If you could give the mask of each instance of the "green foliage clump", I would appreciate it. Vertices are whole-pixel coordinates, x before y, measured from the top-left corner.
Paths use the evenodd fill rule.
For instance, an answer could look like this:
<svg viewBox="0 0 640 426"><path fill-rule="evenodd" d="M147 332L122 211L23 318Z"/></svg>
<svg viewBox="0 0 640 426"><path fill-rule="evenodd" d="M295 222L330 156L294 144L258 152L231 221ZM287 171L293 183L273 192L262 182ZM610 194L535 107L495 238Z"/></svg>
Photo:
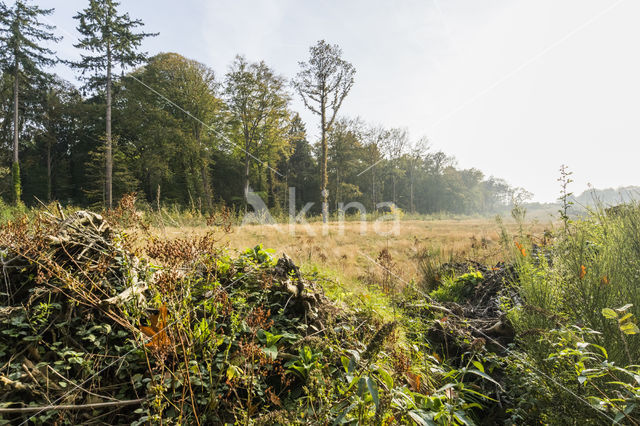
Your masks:
<svg viewBox="0 0 640 426"><path fill-rule="evenodd" d="M441 302L463 302L471 296L473 295L476 286L482 281L483 277L482 273L479 271L472 271L456 277L452 276L444 277L441 286L430 293L430 297Z"/></svg>
<svg viewBox="0 0 640 426"><path fill-rule="evenodd" d="M519 296L505 304L509 321L515 328L518 348L509 352L499 361L503 366L509 417L512 424L537 423L560 424L570 419L577 424L637 424L640 416L640 376L636 365L640 355L637 319L640 296L637 290L637 279L640 269L640 210L636 204L609 210L600 207L586 216L570 220L564 215L563 226L550 245L536 245L533 241L523 242L514 258L518 275L513 288Z"/></svg>
<svg viewBox="0 0 640 426"><path fill-rule="evenodd" d="M420 336L426 322L385 321L374 309L338 304L324 295L324 279L318 274L301 275L260 244L234 256L217 247L212 235L183 239L146 241L144 262L123 248L135 245L130 236L109 230L99 215L78 212L68 217L72 227L60 234L41 219L31 228L25 220L0 227L0 240L7 246L6 260L11 259L8 292L0 294L0 360L3 364L4 405L20 411L23 400L40 407L59 401L79 407L98 401L129 401L128 405L92 409L91 416L107 423L128 424L317 424L329 421L336 424L469 424L482 410L496 384L478 359L465 357L465 365L455 368L428 354L428 343ZM0 422L16 423L30 419L36 423L79 424L90 413L80 408L66 411L16 412L0 413ZM90 250L66 237L84 238L88 233L100 246ZM124 293L142 283L147 283L138 297L125 298ZM411 329L412 341L404 338L404 329ZM124 216L118 207L111 216ZM84 226L80 232L69 231Z"/></svg>
<svg viewBox="0 0 640 426"><path fill-rule="evenodd" d="M640 295L638 291L638 276L640 269L640 208L621 209L618 214L608 214L602 209L593 212L583 219L570 222L568 228L559 235L553 247L540 250L538 256L518 256L518 269L519 277L518 290L525 304L510 313L518 332L537 329L547 330L568 323L574 324L579 323L586 327L603 332L595 338L595 342L608 348L611 359L618 362L629 362L628 350L632 359L640 359L640 340L633 335L626 345L621 338L617 323L602 316L603 309L617 308L629 304L628 313L637 318L640 314ZM528 341L535 345L535 336Z"/></svg>

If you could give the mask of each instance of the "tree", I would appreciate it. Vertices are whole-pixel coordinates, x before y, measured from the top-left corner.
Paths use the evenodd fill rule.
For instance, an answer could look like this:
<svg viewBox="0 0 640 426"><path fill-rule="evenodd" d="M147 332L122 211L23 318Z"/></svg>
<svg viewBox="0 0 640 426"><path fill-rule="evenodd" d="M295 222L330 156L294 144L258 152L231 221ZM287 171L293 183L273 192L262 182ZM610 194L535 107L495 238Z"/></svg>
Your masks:
<svg viewBox="0 0 640 426"><path fill-rule="evenodd" d="M328 157L331 166L328 169L328 173L335 183L335 192L333 195L334 208L338 208L341 202L347 202L356 201L354 198L360 197L362 194L359 187L356 182L357 174L367 166L363 161L362 144L364 124L358 119L352 120L341 118L334 125L327 135L328 151Z"/></svg>
<svg viewBox="0 0 640 426"><path fill-rule="evenodd" d="M217 95L219 88L213 70L203 64L174 53L161 53L149 59L147 64L128 75L123 84L123 111L126 118L123 122L123 140L129 140L137 149L141 160L140 179L145 185L146 194L156 199L158 186L162 183L165 193L185 195L196 192L209 210L213 207L210 170L212 152L218 144L223 125L223 102ZM172 170L188 184L180 187L169 179ZM145 85L151 87L163 96L149 96L149 90Z"/></svg>
<svg viewBox="0 0 640 426"><path fill-rule="evenodd" d="M289 136L292 147L292 152L288 159L284 168L287 182L287 187L291 187L295 188L295 203L296 209L304 206L308 200L313 199L317 190L317 175L316 170L317 164L312 152L312 148L307 138L305 125L299 115L295 114L290 127Z"/></svg>
<svg viewBox="0 0 640 426"><path fill-rule="evenodd" d="M321 181L322 215L324 224L328 221L328 192L327 188L328 182L327 167L328 149L326 135L330 129L343 102L354 83L355 68L348 62L342 59L342 52L338 45L330 45L323 40L319 40L316 45L310 48L310 58L308 62L299 62L300 69L293 83L294 87L301 96L306 107L316 114L320 116L321 144Z"/></svg>
<svg viewBox="0 0 640 426"><path fill-rule="evenodd" d="M383 161L382 145L386 132L386 130L380 126L376 126L368 129L366 133L366 141L363 152L365 161L368 166L358 174L366 177L366 173L371 174L371 211L375 211L378 200L378 194L381 190L380 185L376 186L376 181L377 177L376 173L379 163Z"/></svg>
<svg viewBox="0 0 640 426"><path fill-rule="evenodd" d="M392 180L392 201L395 206L397 203L397 197L396 186L397 178L401 176L402 171L398 166L398 161L403 153L408 143L408 130L401 128L393 128L386 131L385 137L383 140L383 149L389 161L390 169L390 173Z"/></svg>
<svg viewBox="0 0 640 426"><path fill-rule="evenodd" d="M414 191L416 176L416 170L429 148L429 142L426 137L422 137L411 145L409 148L408 156L409 176L409 185L410 199L409 206L411 213L415 213Z"/></svg>
<svg viewBox="0 0 640 426"><path fill-rule="evenodd" d="M244 157L244 198L249 192L250 158L258 160L260 166L265 165L271 170L272 168L263 159L269 160L271 150L277 150L279 145L287 141L286 133L289 114L287 108L289 100L289 95L286 91L284 78L275 74L276 73L263 62L249 64L243 56L237 56L226 76L225 85L226 100L242 144L241 150ZM247 206L245 201L245 211Z"/></svg>
<svg viewBox="0 0 640 426"><path fill-rule="evenodd" d="M61 39L53 34L54 27L40 22L41 17L50 15L54 9L44 9L21 0L17 0L12 8L8 8L0 2L0 47L7 55L0 58L3 70L13 76L13 139L12 186L13 198L16 203L21 202L21 185L19 161L20 113L20 94L21 84L27 87L36 84L42 84L48 79L48 75L42 68L58 62L52 50L41 45L44 42L57 41Z"/></svg>
<svg viewBox="0 0 640 426"><path fill-rule="evenodd" d="M74 118L77 113L78 106L81 102L81 97L77 89L67 82L57 77L50 82L43 94L45 98L44 103L42 119L43 133L40 135L43 142L45 150L46 174L47 179L46 197L48 201L52 200L54 195L53 184L53 180L56 156L59 152L64 152L68 145L74 137L76 124ZM61 149L57 149L60 141L64 141L67 143Z"/></svg>
<svg viewBox="0 0 640 426"><path fill-rule="evenodd" d="M156 33L135 33L134 29L143 25L142 20L132 20L127 13L119 15L117 8L120 4L113 0L89 0L89 6L73 18L79 21L77 29L83 36L74 47L90 52L90 54L82 54L79 62L71 63L71 66L81 70L83 78L88 71L91 75L85 78L87 88L94 90L104 88L106 93L105 186L105 196L107 207L111 209L113 204L112 185L112 173L113 165L111 123L112 92L113 72L114 66L118 65L122 68L131 67L142 62L146 59L146 53L137 52L138 48L146 37L158 35Z"/></svg>

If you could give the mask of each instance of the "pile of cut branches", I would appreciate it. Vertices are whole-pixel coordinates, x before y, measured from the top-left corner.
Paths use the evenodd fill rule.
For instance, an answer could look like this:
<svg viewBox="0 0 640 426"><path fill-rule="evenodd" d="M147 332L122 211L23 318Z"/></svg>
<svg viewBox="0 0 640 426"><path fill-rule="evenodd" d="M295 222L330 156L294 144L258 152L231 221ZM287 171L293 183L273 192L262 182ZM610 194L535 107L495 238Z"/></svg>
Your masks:
<svg viewBox="0 0 640 426"><path fill-rule="evenodd" d="M363 326L357 315L328 301L315 281L307 279L286 255L276 261L271 252L258 246L232 258L219 248L213 234L170 241L150 240L145 247L146 255L138 258L125 248L132 245L124 233L114 230L100 214L81 210L66 216L61 208L57 214L43 213L32 224L24 219L0 227L0 249L3 271L3 286L0 298L0 423L113 424L142 424L150 422L217 424L276 418L289 423L301 414L295 411L302 400L309 397L310 373L322 371L329 381L346 350L366 352L367 342L376 334L376 322ZM326 404L327 414L334 405ZM318 362L323 356L328 364Z"/></svg>

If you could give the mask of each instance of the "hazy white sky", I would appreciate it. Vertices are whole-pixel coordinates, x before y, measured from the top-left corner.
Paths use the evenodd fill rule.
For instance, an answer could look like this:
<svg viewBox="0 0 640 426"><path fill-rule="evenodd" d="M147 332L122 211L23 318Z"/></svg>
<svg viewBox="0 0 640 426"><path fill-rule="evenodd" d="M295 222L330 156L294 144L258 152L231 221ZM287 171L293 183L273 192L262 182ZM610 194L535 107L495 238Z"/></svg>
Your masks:
<svg viewBox="0 0 640 426"><path fill-rule="evenodd" d="M343 106L342 115L358 116L374 124L407 127L415 140L426 134L432 146L456 157L461 167L474 167L534 192L536 201L554 201L559 191L557 170L563 162L574 171L574 193L586 189L588 183L600 188L639 184L640 119L640 2L633 0L415 0L411 1L333 0L321 1L281 0L186 0L181 2L162 0L122 0L122 8L146 23L146 30L160 32L159 36L146 42L144 48L151 54L171 50L207 64L222 76L236 53L242 53L252 60L263 60L286 77L294 77L299 61L307 59L308 47L320 38L339 45L357 70L355 86ZM74 12L86 6L86 0L37 0L41 6L57 8L51 19L65 38L57 46L58 53L65 58L76 58ZM316 118L306 111L302 114L312 135L316 133ZM61 75L72 80L74 73L60 66ZM304 107L296 96L294 108L302 112Z"/></svg>

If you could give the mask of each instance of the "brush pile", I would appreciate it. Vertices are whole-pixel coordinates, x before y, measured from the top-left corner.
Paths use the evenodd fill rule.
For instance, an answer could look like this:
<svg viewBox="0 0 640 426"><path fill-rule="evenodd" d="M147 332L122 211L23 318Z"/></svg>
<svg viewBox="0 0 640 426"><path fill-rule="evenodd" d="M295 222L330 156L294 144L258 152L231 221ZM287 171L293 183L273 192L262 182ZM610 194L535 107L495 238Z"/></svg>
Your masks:
<svg viewBox="0 0 640 426"><path fill-rule="evenodd" d="M372 324L355 330L357 315L328 302L317 284L305 278L292 260L284 256L276 262L270 251L258 246L233 259L220 249L213 235L168 241L150 240L145 249L145 258L132 255L126 235L113 229L101 215L81 210L65 217L61 209L58 214L43 214L31 224L25 219L0 228L0 249L4 279L0 296L0 424L28 421L38 424L144 424L151 422L218 424L238 422L248 416L268 423L277 418L286 423L295 414L296 401L307 394L302 388L312 371L323 368L319 361L329 339L345 350L364 350L377 329ZM340 366L339 352L329 361Z"/></svg>
<svg viewBox="0 0 640 426"><path fill-rule="evenodd" d="M492 351L502 353L507 344L513 341L514 331L508 322L503 307L505 302L514 305L520 303L517 293L513 287L509 285L518 279L514 266L500 263L492 267L471 261L467 262L446 263L440 267L438 276L442 277L438 288L431 292L426 302L414 306L421 308L414 311L421 318L437 318L432 324L427 333L429 339L442 355L449 359L454 358L470 351L475 352L488 348Z"/></svg>
<svg viewBox="0 0 640 426"><path fill-rule="evenodd" d="M79 405L73 414L76 421L83 422L93 418L94 411L80 406L105 403L111 411L122 404L123 412L132 411L131 400L141 402L132 385L126 382L122 369L127 364L133 374L145 372L134 349L139 338L137 329L127 311L119 306L123 296L141 294L145 287L138 284L147 278L147 268L123 248L118 236L99 213L78 211L66 217L60 208L59 215L43 214L30 223L25 219L5 225L0 231L0 244L2 256L3 282L0 304L0 417L12 422L32 417L34 422L53 422L65 416L57 410L40 410L32 407Z"/></svg>

